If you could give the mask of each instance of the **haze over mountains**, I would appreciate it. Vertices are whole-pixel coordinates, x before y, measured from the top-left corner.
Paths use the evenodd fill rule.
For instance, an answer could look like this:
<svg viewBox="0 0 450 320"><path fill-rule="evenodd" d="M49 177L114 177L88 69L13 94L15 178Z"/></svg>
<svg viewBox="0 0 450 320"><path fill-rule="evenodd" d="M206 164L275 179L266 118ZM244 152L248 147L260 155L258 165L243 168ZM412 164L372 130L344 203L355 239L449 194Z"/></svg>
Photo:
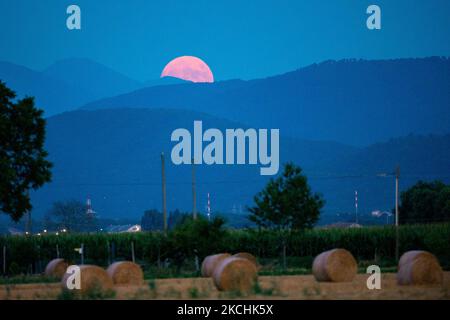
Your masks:
<svg viewBox="0 0 450 320"><path fill-rule="evenodd" d="M160 208L161 199L160 154L163 150L166 155L169 209L191 210L191 167L172 165L170 159L171 147L170 134L174 129L182 127L192 130L193 120L203 120L204 127L227 128L245 127L280 128L280 162L293 161L304 169L314 190L323 193L327 203L323 216L330 220L338 213L354 211L353 193L358 190L360 197L360 210L367 214L376 209L389 210L393 207L393 179L377 177L379 172L392 172L397 164L401 166L401 188L405 188L420 179L439 179L450 181L448 166L450 162L450 60L446 58L427 58L374 61L349 60L325 62L273 77L248 81L238 80L222 81L211 84L196 84L168 78L141 83L97 63L84 59L73 59L57 62L42 72L0 61L0 79L20 95L36 96L37 105L44 108L48 117L46 146L54 163L53 182L33 194L34 211L41 217L54 201L72 199L84 200L90 194L96 211L103 217L139 217L145 209ZM204 166L197 168L198 209L204 211L207 192L211 193L213 211L241 213L252 200L253 195L263 187L268 178L259 176L259 166Z"/></svg>
<svg viewBox="0 0 450 320"><path fill-rule="evenodd" d="M211 84L194 84L190 83L163 87L157 86L145 88L129 93L92 102L85 105L84 109L94 109L124 107L168 108L187 109L206 113L259 127L270 128L280 128L283 134L306 139L323 140L333 140L354 145L365 145L412 133L426 134L430 133L443 134L448 133L450 118L450 59L437 58L369 61L359 60L330 61L313 65L288 73L264 79L245 81L238 80L218 82Z"/></svg>
<svg viewBox="0 0 450 320"><path fill-rule="evenodd" d="M241 124L192 111L181 110L117 108L91 111L83 110L69 112L49 118L46 146L55 165L53 171L53 182L36 192L33 196L36 211L42 214L56 199L83 199L90 194L97 211L104 217L122 217L137 218L148 208L160 208L161 198L160 154L162 150L166 155L167 191L169 209L191 210L191 167L187 165L175 166L170 162L170 153L174 143L170 141L170 133L177 128L186 128L192 130L193 121L201 118L205 129L212 127L221 129L243 127ZM429 179L445 172L450 162L450 135L442 136L411 136L364 148L357 148L333 142L312 141L281 137L281 162L293 161L304 168L314 190L323 193L327 203L324 213L325 218L340 212L353 212L353 194L356 187L360 193L360 211L368 213L376 209L391 210L393 203L393 179L376 177L378 173L393 170L398 163L402 168L402 189L420 178ZM197 190L199 211L205 212L207 192L211 194L213 212L245 212L245 206L251 204L252 198L264 185L269 177L259 176L259 166L255 165L203 165L197 167Z"/></svg>
<svg viewBox="0 0 450 320"><path fill-rule="evenodd" d="M106 97L131 91L141 87L141 83L128 77L105 66L88 59L80 59L75 58L57 61L42 72L43 74L67 83L73 87L79 90L90 93L89 100L96 99L99 97Z"/></svg>
<svg viewBox="0 0 450 320"><path fill-rule="evenodd" d="M35 97L35 101L37 106L45 111L45 115L50 115L65 111L71 110L82 104L88 102L92 95L89 93L73 87L67 83L61 81L48 76L42 73L22 66L7 62L0 62L0 80L7 83L5 84L17 93L18 97L31 96Z"/></svg>

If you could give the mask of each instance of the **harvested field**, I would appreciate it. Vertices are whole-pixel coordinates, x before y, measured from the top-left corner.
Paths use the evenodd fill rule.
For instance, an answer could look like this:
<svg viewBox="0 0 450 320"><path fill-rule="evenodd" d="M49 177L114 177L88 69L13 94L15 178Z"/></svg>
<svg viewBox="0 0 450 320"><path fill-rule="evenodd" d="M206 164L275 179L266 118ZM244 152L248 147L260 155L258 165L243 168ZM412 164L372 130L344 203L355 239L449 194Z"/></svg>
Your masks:
<svg viewBox="0 0 450 320"><path fill-rule="evenodd" d="M195 278L161 279L146 281L145 285L131 287L127 286L116 286L116 299L231 299L235 298L264 299L377 299L450 299L450 272L444 272L444 281L442 285L424 286L397 286L396 274L392 273L382 274L381 290L369 290L366 286L367 274L358 274L353 281L342 283L316 282L313 275L289 276L259 276L259 285L251 294L242 296L235 293L221 292L217 290L212 278ZM0 286L0 299L56 299L62 290L59 283L54 284L38 284L4 285Z"/></svg>

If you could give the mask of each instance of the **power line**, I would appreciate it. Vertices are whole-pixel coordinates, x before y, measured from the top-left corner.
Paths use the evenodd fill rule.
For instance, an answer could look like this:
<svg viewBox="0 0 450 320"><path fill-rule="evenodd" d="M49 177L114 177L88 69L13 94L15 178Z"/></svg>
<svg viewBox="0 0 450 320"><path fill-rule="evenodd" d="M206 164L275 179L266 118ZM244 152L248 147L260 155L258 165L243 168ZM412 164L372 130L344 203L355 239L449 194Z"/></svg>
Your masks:
<svg viewBox="0 0 450 320"><path fill-rule="evenodd" d="M80 187L87 186L85 187L94 186L102 187L141 186L146 187L151 186L160 187L160 183L150 182L111 182L99 183L83 182L79 183L75 182L53 181L47 185L47 187L70 186L76 187ZM217 181L206 181L196 182L197 185L220 184L260 184L266 182L262 180L219 180ZM321 176L307 175L307 178L311 180L327 179L332 180L359 178L381 178L374 175L353 175L325 176ZM407 175L402 175L403 178L424 178L429 177L442 178L450 178L450 175L409 175L405 174ZM166 184L169 185L191 185L193 181L167 181Z"/></svg>

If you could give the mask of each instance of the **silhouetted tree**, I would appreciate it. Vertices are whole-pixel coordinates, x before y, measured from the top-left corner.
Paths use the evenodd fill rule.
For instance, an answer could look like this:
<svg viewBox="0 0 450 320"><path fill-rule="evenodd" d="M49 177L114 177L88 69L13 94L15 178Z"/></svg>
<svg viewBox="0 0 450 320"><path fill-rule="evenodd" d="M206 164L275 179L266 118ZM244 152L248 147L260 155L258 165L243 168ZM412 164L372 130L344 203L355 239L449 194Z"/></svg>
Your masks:
<svg viewBox="0 0 450 320"><path fill-rule="evenodd" d="M307 178L302 173L302 169L291 163L287 163L284 167L283 173L277 178L271 179L263 190L254 197L255 206L248 209L250 211L249 220L255 222L259 227L277 230L281 241L283 262L283 267L286 268L286 252L287 240L290 235L291 231L298 231L313 227L319 218L320 211L325 202L319 194L315 193L313 194L307 182Z"/></svg>
<svg viewBox="0 0 450 320"><path fill-rule="evenodd" d="M155 209L153 209L145 211L143 216L141 219L141 227L143 231L150 231L163 230L164 226L164 222L163 215L162 213Z"/></svg>
<svg viewBox="0 0 450 320"><path fill-rule="evenodd" d="M81 201L75 200L70 200L68 201L61 201L55 202L50 210L47 214L44 220L49 229L53 229L58 230L65 229L70 232L92 232L98 230L98 222L96 217L94 216L87 215L86 211L86 207Z"/></svg>
<svg viewBox="0 0 450 320"><path fill-rule="evenodd" d="M224 238L226 234L226 230L224 229L225 221L222 217L215 217L210 221L202 215L198 215L197 219L194 220L190 214L168 234L171 242L171 247L173 251L170 254L175 265L179 268L181 267L186 258L194 256L202 258L218 250L222 246Z"/></svg>
<svg viewBox="0 0 450 320"><path fill-rule="evenodd" d="M168 228L171 229L175 228L176 226L181 224L191 217L191 214L187 212L183 212L178 209L174 209L176 210L170 212L169 215Z"/></svg>
<svg viewBox="0 0 450 320"><path fill-rule="evenodd" d="M450 185L447 185L440 181L428 182L419 181L407 190L401 193L401 205L399 209L399 219L400 223L423 223L447 221L450 220Z"/></svg>
<svg viewBox="0 0 450 320"><path fill-rule="evenodd" d="M320 195L316 193L313 194L307 182L307 178L302 173L302 169L289 162L284 167L282 175L275 179L271 179L263 190L254 197L255 205L254 207L249 208L250 213L249 220L253 221L259 226L265 228L291 230L300 230L308 228L312 228L319 218L320 211L324 204L324 201Z"/></svg>
<svg viewBox="0 0 450 320"><path fill-rule="evenodd" d="M38 109L34 105L34 99L30 97L15 101L16 94L0 81L0 211L9 215L14 221L18 221L26 212L32 209L29 193L29 189L36 189L40 187L51 179L51 163L46 160L47 153L44 149L45 131L45 121L43 117L43 111Z"/></svg>

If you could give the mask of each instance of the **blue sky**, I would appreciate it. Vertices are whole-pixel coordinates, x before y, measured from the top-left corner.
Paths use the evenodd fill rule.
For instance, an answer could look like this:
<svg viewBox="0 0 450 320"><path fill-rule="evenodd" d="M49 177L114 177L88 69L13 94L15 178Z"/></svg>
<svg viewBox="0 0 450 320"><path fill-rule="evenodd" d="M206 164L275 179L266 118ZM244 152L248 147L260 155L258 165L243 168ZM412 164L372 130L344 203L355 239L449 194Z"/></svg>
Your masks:
<svg viewBox="0 0 450 320"><path fill-rule="evenodd" d="M0 0L0 59L24 65L37 70L42 69L57 60L74 57L90 58L138 80L156 79L167 62L180 55L191 55L198 56L210 65L216 80L237 78L250 79L286 72L312 63L330 59L355 58L376 59L429 56L433 55L450 56L450 0L394 0L372 0L270 1L198 0L182 1L136 0L132 1L116 0L101 1L83 0L10 1ZM366 28L366 7L371 4L380 5L382 12L382 30L372 32ZM82 31L69 31L65 25L67 16L66 9L69 4L78 4L82 11Z"/></svg>

